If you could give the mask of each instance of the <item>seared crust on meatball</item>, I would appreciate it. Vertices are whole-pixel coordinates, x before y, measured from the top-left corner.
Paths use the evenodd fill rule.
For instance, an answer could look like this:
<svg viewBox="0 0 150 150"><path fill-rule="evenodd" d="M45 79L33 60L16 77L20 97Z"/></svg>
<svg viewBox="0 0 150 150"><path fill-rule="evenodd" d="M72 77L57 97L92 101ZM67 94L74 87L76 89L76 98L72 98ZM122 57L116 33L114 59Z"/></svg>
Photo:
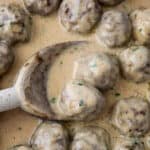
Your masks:
<svg viewBox="0 0 150 150"><path fill-rule="evenodd" d="M0 40L4 40L10 43L11 44L15 42L22 42L28 40L29 40L30 36L31 20L30 16L18 5L14 4L11 4L7 5L1 5L0 8Z"/></svg>
<svg viewBox="0 0 150 150"><path fill-rule="evenodd" d="M141 141L139 140L141 139L135 138L122 137L118 138L115 142L115 146L114 144L113 150L145 150L144 145L145 144Z"/></svg>
<svg viewBox="0 0 150 150"><path fill-rule="evenodd" d="M119 75L119 67L117 59L113 56L108 54L102 53L93 53L86 56L84 56L75 61L74 65L74 69L73 78L76 79L84 80L84 81L88 82L94 86L95 86L100 89L103 90L112 88L117 80Z"/></svg>
<svg viewBox="0 0 150 150"><path fill-rule="evenodd" d="M26 145L18 145L16 146L15 146L9 149L10 150L34 150L32 148Z"/></svg>
<svg viewBox="0 0 150 150"><path fill-rule="evenodd" d="M133 26L133 35L134 37L138 42L139 43L143 45L143 44L150 45L150 9L138 9L134 11L131 14L131 18Z"/></svg>
<svg viewBox="0 0 150 150"><path fill-rule="evenodd" d="M77 131L74 135L73 138L73 140L71 144L71 148L69 149L74 150L109 150L110 144L110 139L109 135L106 130L105 130L102 128L94 126L86 126L88 127L83 127L78 130Z"/></svg>
<svg viewBox="0 0 150 150"><path fill-rule="evenodd" d="M59 14L59 18L62 25L66 30L81 33L86 33L90 31L96 24L99 20L101 16L101 8L97 1L98 0L64 0L61 5L60 7Z"/></svg>
<svg viewBox="0 0 150 150"><path fill-rule="evenodd" d="M41 123L34 133L31 139L31 142L30 142L32 146L35 150L66 150L68 146L68 136L67 132L60 124L52 122L43 122L45 123Z"/></svg>
<svg viewBox="0 0 150 150"><path fill-rule="evenodd" d="M120 54L120 58L122 73L125 78L135 82L142 82L150 80L150 50L147 48L143 46L133 46L125 50Z"/></svg>
<svg viewBox="0 0 150 150"><path fill-rule="evenodd" d="M103 14L101 22L99 25L97 30L96 33L98 40L108 47L116 47L124 45L125 43L129 41L131 35L131 31L132 27L131 28L131 23L127 14L121 11L117 10L110 10L108 11L107 11Z"/></svg>
<svg viewBox="0 0 150 150"><path fill-rule="evenodd" d="M101 93L95 88L89 84L79 80L73 80L69 82L68 82L63 89L58 99L55 103L51 103L51 107L54 113L55 111L56 115L56 116L62 120L91 120L96 118L102 111L105 105L105 99Z"/></svg>
<svg viewBox="0 0 150 150"><path fill-rule="evenodd" d="M113 112L112 121L113 125L120 130L121 133L128 136L141 136L145 134L149 129L150 125L150 112L149 103L145 100L138 98L134 97L130 97L132 98L123 99L118 102L115 107Z"/></svg>
<svg viewBox="0 0 150 150"><path fill-rule="evenodd" d="M49 14L53 12L53 11L57 9L60 3L60 0L23 0L26 8L27 8L28 11L35 14L44 15L44 16Z"/></svg>
<svg viewBox="0 0 150 150"><path fill-rule="evenodd" d="M7 72L10 68L12 65L14 61L14 55L10 48L7 44L8 43L2 42L0 42L0 76Z"/></svg>
<svg viewBox="0 0 150 150"><path fill-rule="evenodd" d="M119 4L120 3L125 0L99 0L99 2L105 5L110 5L110 6Z"/></svg>

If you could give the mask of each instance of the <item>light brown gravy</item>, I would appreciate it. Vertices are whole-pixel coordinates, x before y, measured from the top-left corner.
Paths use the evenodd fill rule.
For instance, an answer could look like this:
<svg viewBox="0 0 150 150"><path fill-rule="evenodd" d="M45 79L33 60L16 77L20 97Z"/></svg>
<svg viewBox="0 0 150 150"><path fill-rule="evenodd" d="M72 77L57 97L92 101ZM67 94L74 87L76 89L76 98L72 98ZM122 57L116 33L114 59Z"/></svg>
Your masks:
<svg viewBox="0 0 150 150"><path fill-rule="evenodd" d="M94 33L90 34L86 36L82 36L77 34L67 33L60 27L58 19L57 14L54 14L47 17L34 16L33 19L32 35L30 43L19 44L14 47L14 50L16 57L15 63L9 73L4 76L0 81L0 89L6 88L12 85L16 77L18 71L27 58L40 49L49 45L56 43L73 40L88 40L92 42L97 42ZM32 133L39 122L39 119L33 117L19 109L7 112L0 113L0 150L5 150L11 146L26 143L28 143ZM105 112L103 116L99 119L91 123L98 124L108 130L113 138L119 136L118 132L111 128L111 125L108 125L109 117L105 117L112 107L112 104L121 98L130 96L137 95L142 97L146 97L146 95L148 88L148 84L139 84L139 85L128 82L124 80L120 79L114 89L104 93L107 98L108 104ZM53 66L50 71L50 84L47 85L51 90L50 96L55 96L59 93L65 82L69 80L71 77L73 60L82 54L81 50L77 50L72 53L66 53L58 58ZM150 0L126 0L120 5L116 7L118 7L129 12L136 8L143 7L147 8L150 7ZM106 50L107 49L97 44L95 44L93 48L87 48L87 52L94 49L97 51L102 50ZM22 5L21 1L15 0L0 0L0 4L5 3L7 4L11 2L18 2ZM66 123L65 126L69 127L77 123ZM114 53L120 51L110 50Z"/></svg>

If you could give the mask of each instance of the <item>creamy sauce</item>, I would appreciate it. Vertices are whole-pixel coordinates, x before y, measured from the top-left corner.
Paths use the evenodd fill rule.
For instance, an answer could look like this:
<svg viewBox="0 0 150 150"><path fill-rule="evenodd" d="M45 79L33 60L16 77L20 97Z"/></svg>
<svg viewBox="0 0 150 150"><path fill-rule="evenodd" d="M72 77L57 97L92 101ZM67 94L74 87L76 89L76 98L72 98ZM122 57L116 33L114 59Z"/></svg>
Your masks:
<svg viewBox="0 0 150 150"><path fill-rule="evenodd" d="M1 78L0 83L0 89L6 88L12 85L18 71L27 58L40 49L46 46L56 43L73 40L88 40L92 42L96 41L95 38L95 34L93 33L86 36L82 36L77 34L68 33L63 30L60 26L58 21L57 14L53 14L48 17L33 16L33 20L32 35L30 43L19 44L14 47L14 50L16 57L15 63L9 73L6 74L5 77ZM39 122L39 119L29 115L19 109L7 112L0 113L0 150L5 150L10 147L17 144L28 143L32 133ZM123 97L127 97L132 95L137 95L141 97L146 97L147 91L149 87L148 84L138 84L131 83L121 79L114 88L114 89L104 93L107 98L108 104L105 112L103 116L99 119L91 123L98 124L108 130L114 138L119 136L118 132L111 128L111 125L108 125L109 118L106 119L107 112L109 112L108 109L111 110L113 104L118 100ZM58 58L49 73L50 77L48 84L48 87L52 90L48 93L50 98L52 96L57 96L66 81L68 81L71 77L73 60L83 54L83 51L79 50L70 53L66 53ZM134 9L139 7L143 7L147 8L150 7L150 0L126 0L125 2L118 6L119 8L129 12ZM101 50L105 50L107 49L97 44L94 44L91 49L87 47L87 51L90 51L94 49L97 51ZM22 5L21 1L15 0L0 0L0 4L4 3L8 4L10 2L18 2ZM71 123L65 124L67 127L71 127L73 125ZM118 50L111 50L112 54L120 51ZM76 123L73 124L76 125Z"/></svg>

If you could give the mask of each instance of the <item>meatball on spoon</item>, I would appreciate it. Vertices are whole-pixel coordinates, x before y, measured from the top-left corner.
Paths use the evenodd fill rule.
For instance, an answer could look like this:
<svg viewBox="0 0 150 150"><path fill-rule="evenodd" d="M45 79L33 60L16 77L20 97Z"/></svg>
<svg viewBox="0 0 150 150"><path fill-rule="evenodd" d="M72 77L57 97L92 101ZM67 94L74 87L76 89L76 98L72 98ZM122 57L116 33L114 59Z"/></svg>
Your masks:
<svg viewBox="0 0 150 150"><path fill-rule="evenodd" d="M91 85L83 83L83 85L71 82L66 85L59 97L57 103L53 104L48 99L46 90L47 74L48 70L51 66L55 60L61 53L67 49L75 47L79 48L83 48L84 43L87 47L89 42L79 42L73 41L75 42L68 42L54 45L46 48L38 52L29 59L24 65L20 71L18 77L14 86L8 89L0 91L0 112L12 109L17 107L21 107L24 110L34 115L47 118L51 120L79 120L88 119L91 114L97 114L103 107L105 100L101 93L95 88ZM79 87L85 94L81 94L81 96L77 96L78 91ZM71 91L68 98L66 93ZM93 99L92 102L88 100L89 97ZM65 110L70 114L66 114ZM81 117L75 117L79 115Z"/></svg>

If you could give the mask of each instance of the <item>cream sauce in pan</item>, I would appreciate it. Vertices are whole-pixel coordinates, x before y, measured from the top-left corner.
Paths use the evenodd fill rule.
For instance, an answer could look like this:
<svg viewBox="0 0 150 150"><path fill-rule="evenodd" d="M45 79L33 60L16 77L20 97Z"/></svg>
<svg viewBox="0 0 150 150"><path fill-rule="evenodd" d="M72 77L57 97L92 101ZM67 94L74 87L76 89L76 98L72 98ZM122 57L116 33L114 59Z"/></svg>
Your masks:
<svg viewBox="0 0 150 150"><path fill-rule="evenodd" d="M0 89L6 88L12 85L18 71L27 58L40 49L46 46L56 43L73 40L88 40L92 42L96 41L95 35L94 33L84 36L79 35L65 32L60 26L58 21L57 14L54 14L47 17L34 16L33 19L32 35L30 43L19 44L14 47L14 51L16 56L15 62L10 72L0 79ZM0 113L0 150L5 150L10 147L14 145L19 144L28 143L32 133L40 120L26 113L19 109L7 112ZM50 78L48 84L48 86L51 90L49 97L57 96L66 81L68 81L71 77L73 60L81 55L94 49L96 51L107 50L98 44L94 44L91 48L87 47L86 51L76 50L69 50L69 53L65 53L57 59L49 73ZM111 125L108 125L109 117L106 118L107 113L110 112L113 103L114 103L118 100L123 97L127 97L133 95L137 95L141 97L146 97L149 88L149 84L134 84L126 81L122 79L120 79L116 86L108 92L104 93L107 98L108 104L103 116L99 119L91 123L98 124L103 127L107 129L111 134L114 139L119 136L118 132L111 128ZM118 6L119 8L129 12L134 9L140 7L146 7L146 8L150 7L150 0L127 0ZM0 4L14 2L20 3L22 5L21 1L15 0L0 0ZM71 122L64 124L68 127L72 126ZM112 53L119 52L119 50L111 50Z"/></svg>

